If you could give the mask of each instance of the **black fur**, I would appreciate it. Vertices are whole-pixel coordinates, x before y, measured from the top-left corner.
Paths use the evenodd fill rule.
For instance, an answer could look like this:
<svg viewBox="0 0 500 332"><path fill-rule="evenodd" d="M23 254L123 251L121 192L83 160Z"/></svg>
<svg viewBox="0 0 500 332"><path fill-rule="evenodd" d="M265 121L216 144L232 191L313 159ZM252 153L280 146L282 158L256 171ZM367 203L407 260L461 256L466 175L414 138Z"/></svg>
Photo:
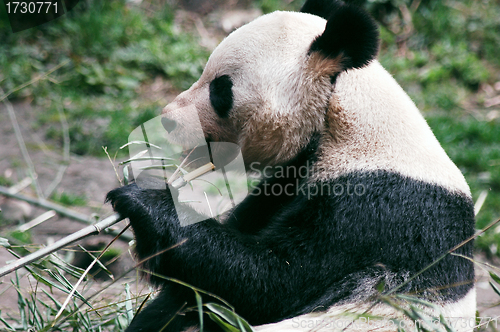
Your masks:
<svg viewBox="0 0 500 332"><path fill-rule="evenodd" d="M334 58L342 54L344 69L357 68L363 67L376 57L378 50L378 29L376 23L365 11L358 7L351 5L347 5L340 2L332 2L324 8L326 8L326 12L330 12L324 33L315 39L310 48L310 52L321 52L325 57ZM310 8L316 5L306 3L304 7L312 12L319 11L316 7ZM322 6L325 3L321 2Z"/></svg>
<svg viewBox="0 0 500 332"><path fill-rule="evenodd" d="M183 332L188 326L196 326L199 321L198 313L190 310L192 308L197 306L193 296L193 292L189 289L173 282L168 282L164 281L165 285L153 302L142 310L133 320L126 331L157 332L161 331L164 326L166 328L162 331L170 331ZM218 331L216 326L208 319L205 320L206 332Z"/></svg>
<svg viewBox="0 0 500 332"><path fill-rule="evenodd" d="M295 176L265 179L231 214L226 224L222 225L211 219L185 227L180 227L170 196L166 191L141 189L134 185L115 189L107 195L119 215L130 218L136 237L138 254L142 259L185 239L186 243L149 261L146 268L160 274L179 279L220 296L236 307L237 312L254 324L269 323L317 310L323 310L336 303L365 299L376 294L376 284L384 283L386 290L400 284L431 263L442 254L474 233L473 203L469 198L450 192L443 188L386 171L349 174L334 180L307 187L304 180ZM399 292L412 292L429 299L456 300L464 296L472 287L474 278L473 264L465 258L449 255L445 259L403 287ZM128 331L155 331L160 329L185 302L194 307L194 295L191 291L171 285L158 278L151 278L170 296L162 295L137 316ZM197 315L177 317L165 331L178 331L197 322ZM294 195L273 195L271 189L277 182L281 187L290 183L289 189ZM303 154L290 165L296 168L307 164L312 158L310 154ZM455 252L472 258L472 242ZM154 313L160 313L162 317L155 316L155 323L151 323ZM341 186L345 191L339 195Z"/></svg>
<svg viewBox="0 0 500 332"><path fill-rule="evenodd" d="M209 89L210 93L210 100L213 107L216 113L222 118L226 118L233 106L232 81L228 75L223 75L218 77L211 81Z"/></svg>
<svg viewBox="0 0 500 332"><path fill-rule="evenodd" d="M338 1L334 0L307 0L301 8L300 12L307 13L322 17L322 18L327 19L329 18L333 10L335 10L338 6Z"/></svg>

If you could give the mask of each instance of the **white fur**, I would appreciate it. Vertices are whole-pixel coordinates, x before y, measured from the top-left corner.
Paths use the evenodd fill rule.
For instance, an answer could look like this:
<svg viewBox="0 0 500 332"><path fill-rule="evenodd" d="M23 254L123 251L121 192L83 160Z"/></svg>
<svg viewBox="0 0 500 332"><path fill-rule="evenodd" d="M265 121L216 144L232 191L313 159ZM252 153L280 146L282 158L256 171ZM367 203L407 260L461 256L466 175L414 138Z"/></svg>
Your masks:
<svg viewBox="0 0 500 332"><path fill-rule="evenodd" d="M240 145L246 161L256 161L268 165L275 165L288 160L307 144L309 136L316 131L327 133L322 147L323 157L317 165L328 171L315 175L320 178L335 177L357 170L391 170L416 179L444 186L452 191L460 192L470 196L468 186L460 172L443 150L413 102L390 75L381 66L377 61L373 61L366 67L341 73L337 80L333 94L328 76L314 82L307 64L307 52L314 38L323 32L326 20L313 15L291 12L276 12L261 17L233 32L214 50L199 81L164 108L164 116L174 115L179 108L194 107L200 116L205 131L211 133L216 140L236 142ZM220 75L229 75L233 82L234 106L229 119L220 120L212 108L209 98L209 83ZM325 128L326 105L331 96L332 100L328 116L330 121L336 121L335 128ZM189 119L180 119L176 117L179 122L189 123Z"/></svg>
<svg viewBox="0 0 500 332"><path fill-rule="evenodd" d="M307 314L282 321L277 323L258 326L253 329L258 332L324 332L343 331L347 332L360 331L394 332L396 329L394 323L388 320L392 318L401 321L401 326L411 327L415 324L401 313L386 305L380 304L373 308L367 304L350 304L348 305L331 307L326 313L315 313ZM457 302L442 304L439 313L427 311L428 317L435 317L440 313L457 332L472 332L475 325L476 297L476 292L474 287L464 298ZM372 318L360 318L355 315L368 312ZM445 332L444 327L440 326L439 330ZM407 331L414 330L410 327Z"/></svg>
<svg viewBox="0 0 500 332"><path fill-rule="evenodd" d="M447 156L417 108L408 96L386 70L376 61L372 61L368 66L340 74L335 86L334 97L329 115L329 121L335 123L321 145L322 149L322 159L318 162L318 166L328 171L317 174L318 178L332 178L357 170L387 170L396 172L418 180L440 185L452 191L463 193L470 196L469 188L461 172Z"/></svg>
<svg viewBox="0 0 500 332"><path fill-rule="evenodd" d="M288 160L296 155L298 151L308 143L309 138L313 132L322 130L328 99L331 94L332 87L327 76L318 78L307 67L308 49L313 39L324 30L326 21L316 16L302 13L288 12L275 12L261 17L230 34L213 52L200 79L188 90L180 95L163 110L165 117L178 108L194 105L203 119L204 129L214 135L220 140L232 141L239 144L246 160L257 161L268 164L277 164ZM212 80L220 75L229 75L233 82L234 106L223 126L212 109L209 99L209 85ZM224 127L234 128L231 132L224 131ZM267 159L259 159L266 155Z"/></svg>

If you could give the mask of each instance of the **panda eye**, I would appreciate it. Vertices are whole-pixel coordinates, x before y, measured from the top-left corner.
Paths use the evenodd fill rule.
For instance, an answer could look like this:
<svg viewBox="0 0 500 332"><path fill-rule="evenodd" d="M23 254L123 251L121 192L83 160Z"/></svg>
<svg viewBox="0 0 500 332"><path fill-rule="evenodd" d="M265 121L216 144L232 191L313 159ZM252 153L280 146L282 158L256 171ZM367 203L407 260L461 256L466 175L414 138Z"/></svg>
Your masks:
<svg viewBox="0 0 500 332"><path fill-rule="evenodd" d="M228 75L224 75L218 77L211 81L209 89L210 93L210 100L213 107L216 113L222 118L226 118L233 105L232 81Z"/></svg>

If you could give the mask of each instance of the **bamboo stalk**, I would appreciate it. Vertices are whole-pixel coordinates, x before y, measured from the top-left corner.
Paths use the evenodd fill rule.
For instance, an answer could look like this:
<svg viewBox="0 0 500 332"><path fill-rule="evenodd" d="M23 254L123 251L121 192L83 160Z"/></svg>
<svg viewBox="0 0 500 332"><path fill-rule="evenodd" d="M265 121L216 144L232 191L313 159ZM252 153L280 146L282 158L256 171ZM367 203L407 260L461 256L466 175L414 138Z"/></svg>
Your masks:
<svg viewBox="0 0 500 332"><path fill-rule="evenodd" d="M21 194L17 194L10 192L8 188L0 186L0 195L28 202L28 203L44 208L48 210L54 210L59 214L66 217L88 224L90 223L90 219L87 215L73 211L60 205L51 202L44 199L39 199L26 196Z"/></svg>
<svg viewBox="0 0 500 332"><path fill-rule="evenodd" d="M0 269L0 277L12 272L28 264L54 252L72 243L91 235L94 235L122 220L118 214L114 214L93 225L88 226L48 246L28 255L23 257L12 263L7 265ZM48 201L30 198L22 195L9 193L8 189L0 186L0 194L10 197L20 199L39 206L53 210L63 215L88 223L88 218L84 215L70 210ZM170 184L177 189L187 184L186 178L192 180L216 168L212 163L209 163L179 178L177 182Z"/></svg>
<svg viewBox="0 0 500 332"><path fill-rule="evenodd" d="M27 196L21 194L13 193L7 187L0 186L0 195L24 201L36 206L44 208L48 210L52 210L56 211L59 215L90 225L92 218L86 215L72 210L55 203L48 201L45 199L34 198ZM130 241L134 238L128 234L122 234L120 238L126 241ZM116 230L110 230L109 233L116 236L120 233Z"/></svg>
<svg viewBox="0 0 500 332"><path fill-rule="evenodd" d="M12 272L28 264L54 252L70 244L88 236L98 234L104 229L122 220L118 214L114 214L109 217L93 225L88 226L48 246L28 255L21 258L12 263L7 265L0 269L0 277Z"/></svg>
<svg viewBox="0 0 500 332"><path fill-rule="evenodd" d="M179 177L175 180L171 182L172 186L177 189L184 186L185 185L189 182L206 173L215 169L215 165L210 162L206 164L189 173Z"/></svg>

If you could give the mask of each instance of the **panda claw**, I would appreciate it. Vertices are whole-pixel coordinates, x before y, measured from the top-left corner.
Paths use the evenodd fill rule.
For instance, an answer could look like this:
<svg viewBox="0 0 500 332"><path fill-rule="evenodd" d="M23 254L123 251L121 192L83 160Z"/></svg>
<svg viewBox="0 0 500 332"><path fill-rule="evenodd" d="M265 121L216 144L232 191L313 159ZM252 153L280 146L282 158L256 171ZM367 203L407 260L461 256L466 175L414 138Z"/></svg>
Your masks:
<svg viewBox="0 0 500 332"><path fill-rule="evenodd" d="M134 196L138 196L136 193L139 189L136 184L131 184L126 186L114 189L107 194L105 201L106 203L110 203L114 211L119 214L123 218L128 218L130 215L130 211L135 209L137 205L137 199L133 199Z"/></svg>

